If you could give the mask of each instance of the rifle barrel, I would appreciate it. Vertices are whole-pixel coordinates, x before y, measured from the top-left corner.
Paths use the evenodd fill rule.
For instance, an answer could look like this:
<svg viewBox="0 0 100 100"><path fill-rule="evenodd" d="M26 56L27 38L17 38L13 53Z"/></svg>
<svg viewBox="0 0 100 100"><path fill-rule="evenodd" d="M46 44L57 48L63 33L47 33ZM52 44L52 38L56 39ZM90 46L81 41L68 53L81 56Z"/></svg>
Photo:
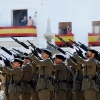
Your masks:
<svg viewBox="0 0 100 100"><path fill-rule="evenodd" d="M75 42L70 39L69 40L69 41L73 43Z"/></svg>
<svg viewBox="0 0 100 100"><path fill-rule="evenodd" d="M29 49L29 45L28 47L24 42L21 42L21 44L24 48Z"/></svg>
<svg viewBox="0 0 100 100"><path fill-rule="evenodd" d="M26 41L32 46L30 47L36 48L36 46L28 40Z"/></svg>
<svg viewBox="0 0 100 100"><path fill-rule="evenodd" d="M11 52L4 47L1 47L2 51L3 50L10 55L12 55L12 52Z"/></svg>
<svg viewBox="0 0 100 100"><path fill-rule="evenodd" d="M48 42L47 42L49 45L56 49L58 48L52 44Z"/></svg>
<svg viewBox="0 0 100 100"><path fill-rule="evenodd" d="M13 37L10 37L19 44L21 44L21 42Z"/></svg>

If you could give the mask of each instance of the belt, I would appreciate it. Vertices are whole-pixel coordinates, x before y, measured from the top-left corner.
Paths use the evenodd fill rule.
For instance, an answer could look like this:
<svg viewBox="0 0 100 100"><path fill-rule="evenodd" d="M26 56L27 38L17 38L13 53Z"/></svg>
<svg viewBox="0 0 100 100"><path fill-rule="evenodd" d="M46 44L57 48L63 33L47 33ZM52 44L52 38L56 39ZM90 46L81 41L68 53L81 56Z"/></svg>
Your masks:
<svg viewBox="0 0 100 100"><path fill-rule="evenodd" d="M86 75L82 77L85 77L83 78L90 79L88 78L90 77ZM91 79L95 80L97 78L95 76L90 78Z"/></svg>
<svg viewBox="0 0 100 100"><path fill-rule="evenodd" d="M20 87L20 82L18 83L14 81L9 81L11 82L9 83L14 85L14 95L16 95L17 87L15 87L19 85Z"/></svg>
<svg viewBox="0 0 100 100"><path fill-rule="evenodd" d="M8 83L16 85L20 85L21 84L14 81L11 81Z"/></svg>
<svg viewBox="0 0 100 100"><path fill-rule="evenodd" d="M83 80L80 78L75 78L75 81L80 82Z"/></svg>
<svg viewBox="0 0 100 100"><path fill-rule="evenodd" d="M59 83L58 82L62 83L66 83L68 81L64 80L55 80L55 83Z"/></svg>
<svg viewBox="0 0 100 100"><path fill-rule="evenodd" d="M87 79L88 78L90 77L86 75L82 76Z"/></svg>
<svg viewBox="0 0 100 100"><path fill-rule="evenodd" d="M42 78L45 78L45 75L41 75L38 77Z"/></svg>
<svg viewBox="0 0 100 100"><path fill-rule="evenodd" d="M38 84L36 83L38 82L34 82L34 85Z"/></svg>
<svg viewBox="0 0 100 100"><path fill-rule="evenodd" d="M23 83L26 84L31 84L31 81L29 81L23 80Z"/></svg>
<svg viewBox="0 0 100 100"><path fill-rule="evenodd" d="M39 77L43 79L47 79L51 80L53 78L49 77L46 77L46 75L40 75Z"/></svg>

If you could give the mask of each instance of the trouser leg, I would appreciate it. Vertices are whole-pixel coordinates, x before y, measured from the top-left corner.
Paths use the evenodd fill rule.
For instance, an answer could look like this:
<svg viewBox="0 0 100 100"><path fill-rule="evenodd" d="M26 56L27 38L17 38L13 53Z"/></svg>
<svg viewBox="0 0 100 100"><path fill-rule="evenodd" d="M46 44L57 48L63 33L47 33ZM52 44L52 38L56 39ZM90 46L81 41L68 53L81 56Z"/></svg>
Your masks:
<svg viewBox="0 0 100 100"><path fill-rule="evenodd" d="M84 90L84 95L86 100L97 100L97 95L95 94L97 94L96 90L92 89L86 89L88 90Z"/></svg>
<svg viewBox="0 0 100 100"><path fill-rule="evenodd" d="M97 100L100 100L100 93L97 93Z"/></svg>
<svg viewBox="0 0 100 100"><path fill-rule="evenodd" d="M5 93L4 96L4 100L9 100L9 93L6 95Z"/></svg>
<svg viewBox="0 0 100 100"><path fill-rule="evenodd" d="M31 94L29 93L22 93L20 97L21 100L31 100Z"/></svg>
<svg viewBox="0 0 100 100"><path fill-rule="evenodd" d="M20 92L17 92L15 96L14 92L10 92L9 94L10 96L9 100L18 100L20 95Z"/></svg>
<svg viewBox="0 0 100 100"><path fill-rule="evenodd" d="M55 93L56 92L52 91L50 93L50 100L55 100Z"/></svg>
<svg viewBox="0 0 100 100"><path fill-rule="evenodd" d="M50 91L47 89L42 89L44 90L40 90L38 91L39 99L40 100L49 100L50 98Z"/></svg>
<svg viewBox="0 0 100 100"><path fill-rule="evenodd" d="M64 90L58 90L58 91L55 95L55 100L67 100L66 97L66 91Z"/></svg>
<svg viewBox="0 0 100 100"><path fill-rule="evenodd" d="M31 96L31 100L39 100L38 93L36 90L35 92L33 92Z"/></svg>
<svg viewBox="0 0 100 100"><path fill-rule="evenodd" d="M71 96L72 90L71 90L67 92L66 93L66 100L71 100L72 96L71 98L72 94Z"/></svg>
<svg viewBox="0 0 100 100"><path fill-rule="evenodd" d="M78 90L74 92L74 96L75 100L83 100L83 95L84 95L83 91L78 91Z"/></svg>

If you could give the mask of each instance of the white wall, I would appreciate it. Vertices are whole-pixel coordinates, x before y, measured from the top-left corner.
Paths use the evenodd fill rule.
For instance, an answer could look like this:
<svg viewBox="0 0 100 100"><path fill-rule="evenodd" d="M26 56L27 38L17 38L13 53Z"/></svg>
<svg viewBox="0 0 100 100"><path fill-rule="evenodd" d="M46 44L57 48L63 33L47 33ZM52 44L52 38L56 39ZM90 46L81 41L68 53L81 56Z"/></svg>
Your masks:
<svg viewBox="0 0 100 100"><path fill-rule="evenodd" d="M51 22L51 26L52 32L57 34L58 32L58 23L61 22L72 22L72 31L75 37L75 41L79 41L85 44L86 46L88 43L88 32L92 32L92 21L100 21L100 0L0 0L0 26L11 26L12 16L12 10L24 9L28 9L28 16L32 16L34 20L36 25L37 25L37 30L38 38L34 39L35 38L20 38L23 40L30 39L36 41L35 43L42 46L42 47L45 46L46 41L45 40L43 36L43 35L46 31L47 23L47 19L50 18ZM34 13L37 12L37 17L34 17ZM5 39L0 39L2 41ZM11 40L10 38L7 39Z"/></svg>

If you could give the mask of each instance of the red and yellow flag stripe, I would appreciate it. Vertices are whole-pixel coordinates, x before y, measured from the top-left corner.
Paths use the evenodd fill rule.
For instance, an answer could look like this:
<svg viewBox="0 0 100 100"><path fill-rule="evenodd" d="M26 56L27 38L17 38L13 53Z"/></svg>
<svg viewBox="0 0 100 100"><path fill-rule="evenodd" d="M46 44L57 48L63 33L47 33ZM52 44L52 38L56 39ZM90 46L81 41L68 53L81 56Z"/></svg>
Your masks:
<svg viewBox="0 0 100 100"><path fill-rule="evenodd" d="M0 27L0 37L8 37L15 36L22 37L31 36L35 36L36 37L37 36L36 27L34 26L15 26L11 27Z"/></svg>
<svg viewBox="0 0 100 100"><path fill-rule="evenodd" d="M88 34L88 44L91 45L96 45L100 44L100 34L96 34L92 33L94 34Z"/></svg>
<svg viewBox="0 0 100 100"><path fill-rule="evenodd" d="M74 42L74 34L68 34L64 35L61 34L57 35L58 36L64 40L68 42L70 42L69 39L73 40ZM61 41L60 41L55 35L55 44L65 44Z"/></svg>

